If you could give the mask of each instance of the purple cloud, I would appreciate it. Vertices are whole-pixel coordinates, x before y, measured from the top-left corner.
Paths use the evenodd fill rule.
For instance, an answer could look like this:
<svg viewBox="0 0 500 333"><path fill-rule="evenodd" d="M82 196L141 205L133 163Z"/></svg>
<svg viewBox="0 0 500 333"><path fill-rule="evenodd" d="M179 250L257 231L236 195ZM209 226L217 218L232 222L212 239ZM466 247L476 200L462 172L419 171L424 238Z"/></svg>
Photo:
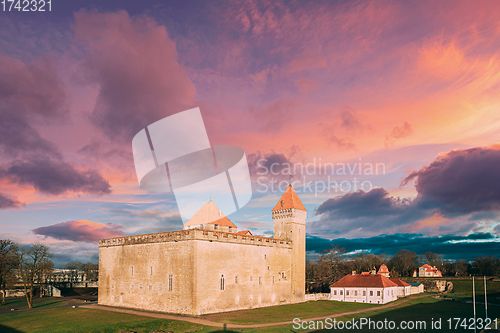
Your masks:
<svg viewBox="0 0 500 333"><path fill-rule="evenodd" d="M36 191L49 194L56 195L62 194L68 192L95 194L99 195L112 193L108 181L103 178L97 170L91 170L81 171L76 169L70 164L59 160L43 159L33 159L35 160L24 161L16 160L8 167L0 170L0 177L14 183L21 185L26 185L33 186Z"/></svg>
<svg viewBox="0 0 500 333"><path fill-rule="evenodd" d="M19 201L14 197L1 193L0 194L0 209L5 209L20 208L18 207L25 205Z"/></svg>
<svg viewBox="0 0 500 333"><path fill-rule="evenodd" d="M50 226L40 227L32 230L35 234L54 238L60 240L64 240L84 242L97 242L101 239L124 236L123 227L119 225L111 223L106 224L85 220L77 220L75 221L69 221L55 224Z"/></svg>
<svg viewBox="0 0 500 333"><path fill-rule="evenodd" d="M444 213L467 213L483 211L500 211L500 150L491 148L472 148L464 150L455 150L439 157L428 166L412 173L404 179L402 186L415 179L415 187L418 193L418 205L425 208L438 208Z"/></svg>

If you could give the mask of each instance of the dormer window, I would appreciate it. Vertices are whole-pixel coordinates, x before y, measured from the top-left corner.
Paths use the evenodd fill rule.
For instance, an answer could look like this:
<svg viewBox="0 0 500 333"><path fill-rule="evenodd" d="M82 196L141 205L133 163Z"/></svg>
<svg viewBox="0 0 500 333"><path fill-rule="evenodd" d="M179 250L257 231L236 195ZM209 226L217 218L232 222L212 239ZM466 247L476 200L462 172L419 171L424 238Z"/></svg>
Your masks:
<svg viewBox="0 0 500 333"><path fill-rule="evenodd" d="M221 216L221 210L219 208L218 214L220 218Z"/></svg>

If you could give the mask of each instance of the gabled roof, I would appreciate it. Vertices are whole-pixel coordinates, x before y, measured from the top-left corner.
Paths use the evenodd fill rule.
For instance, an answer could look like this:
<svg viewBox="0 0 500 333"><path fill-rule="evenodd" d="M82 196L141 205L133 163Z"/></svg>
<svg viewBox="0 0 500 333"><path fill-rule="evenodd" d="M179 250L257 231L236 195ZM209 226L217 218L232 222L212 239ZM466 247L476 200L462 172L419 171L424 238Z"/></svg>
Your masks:
<svg viewBox="0 0 500 333"><path fill-rule="evenodd" d="M237 228L222 212L216 205L212 200L209 200L191 219L184 224L184 227L189 226L199 225L206 224L215 224L230 227Z"/></svg>
<svg viewBox="0 0 500 333"><path fill-rule="evenodd" d="M290 184L285 191L276 205L272 210L273 211L277 210L293 208L305 211L307 211L303 205L297 194L294 190L291 184Z"/></svg>
<svg viewBox="0 0 500 333"><path fill-rule="evenodd" d="M382 288L389 287L394 287L398 285L394 282L382 275L374 274L376 275L361 275L347 275L341 279L330 286L331 287L378 287Z"/></svg>
<svg viewBox="0 0 500 333"><path fill-rule="evenodd" d="M399 286L409 286L411 285L399 279L394 278L390 279L390 280L395 283Z"/></svg>
<svg viewBox="0 0 500 333"><path fill-rule="evenodd" d="M244 235L252 235L250 236L254 235L248 230L244 230L242 231L238 231L237 234Z"/></svg>

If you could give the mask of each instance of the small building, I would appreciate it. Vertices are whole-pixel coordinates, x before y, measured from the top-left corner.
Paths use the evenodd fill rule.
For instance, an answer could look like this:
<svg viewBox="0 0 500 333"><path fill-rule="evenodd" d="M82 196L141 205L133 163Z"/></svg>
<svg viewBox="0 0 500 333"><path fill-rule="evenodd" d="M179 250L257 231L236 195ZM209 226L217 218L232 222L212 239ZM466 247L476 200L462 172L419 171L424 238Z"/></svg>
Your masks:
<svg viewBox="0 0 500 333"><path fill-rule="evenodd" d="M415 269L413 276L414 277L424 277L442 277L442 274L440 270L439 270L434 266L432 266L428 264L424 264L423 266L419 267L418 272Z"/></svg>
<svg viewBox="0 0 500 333"><path fill-rule="evenodd" d="M390 280L396 284L397 284L398 288L397 289L398 291L397 295L398 297L402 297L409 296L411 293L411 285L399 279L394 278L390 279Z"/></svg>
<svg viewBox="0 0 500 333"><path fill-rule="evenodd" d="M377 273L377 274L385 276L387 278L391 277L390 276L390 273L386 265L384 264L382 264L379 269Z"/></svg>
<svg viewBox="0 0 500 333"><path fill-rule="evenodd" d="M398 292L398 285L389 279L382 275L376 274L352 274L344 277L330 286L330 299L337 301L354 302L367 303L384 304L396 300Z"/></svg>
<svg viewBox="0 0 500 333"><path fill-rule="evenodd" d="M424 285L421 283L409 283L411 288L410 289L410 294L414 294L423 293L424 291Z"/></svg>

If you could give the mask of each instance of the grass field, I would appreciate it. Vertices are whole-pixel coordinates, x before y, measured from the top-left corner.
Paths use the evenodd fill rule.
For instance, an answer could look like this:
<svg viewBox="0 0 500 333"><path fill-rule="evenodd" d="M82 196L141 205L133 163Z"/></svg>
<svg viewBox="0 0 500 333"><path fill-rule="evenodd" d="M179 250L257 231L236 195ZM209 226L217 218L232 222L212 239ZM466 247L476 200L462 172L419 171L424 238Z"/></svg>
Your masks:
<svg viewBox="0 0 500 333"><path fill-rule="evenodd" d="M311 318L337 314L338 313L365 309L374 308L380 305L361 303L347 303L327 301L310 301L305 303L264 308L238 311L227 313L214 314L202 316L204 318L214 321L225 323L245 324L262 323L289 321L297 317L298 312L304 318Z"/></svg>
<svg viewBox="0 0 500 333"><path fill-rule="evenodd" d="M437 332L430 328L431 321L441 318L442 326L441 331L448 332L446 319L451 318L471 318L473 304L432 298L430 294L428 297L412 299L406 302L398 300L395 307L384 309L377 309L378 305L324 301L310 302L299 304L209 315L201 317L213 321L229 323L264 323L286 321L295 318L305 319L330 315L356 310L373 308L373 311L337 318L344 321L362 318L369 318L374 321L391 320L398 324L402 321L416 320L425 321L427 326L425 330L412 330L420 332ZM124 314L100 310L77 308L60 308L33 312L8 313L0 315L0 332L97 332L104 332L117 333L123 331L149 332L153 330L173 331L177 333L188 332L218 332L222 330L216 328L174 320L156 319L144 316ZM327 330L316 330L317 326L309 327L305 330L295 328L291 325L240 329L233 329L229 331L249 333L258 332L270 333L285 332L326 332ZM500 306L492 306L489 310L489 316L500 317ZM478 306L477 317L484 317L484 307ZM376 330L376 332L395 332L395 330ZM453 332L462 332L469 331L459 328ZM334 330L342 332L351 332L354 330Z"/></svg>

